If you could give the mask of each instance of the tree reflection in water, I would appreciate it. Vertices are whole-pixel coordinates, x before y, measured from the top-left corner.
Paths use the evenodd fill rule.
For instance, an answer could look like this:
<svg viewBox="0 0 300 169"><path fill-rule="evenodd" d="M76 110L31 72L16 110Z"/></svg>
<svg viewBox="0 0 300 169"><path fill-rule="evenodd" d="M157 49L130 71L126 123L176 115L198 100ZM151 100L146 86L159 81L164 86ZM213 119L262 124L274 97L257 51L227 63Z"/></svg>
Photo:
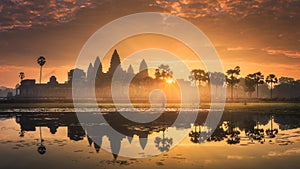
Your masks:
<svg viewBox="0 0 300 169"><path fill-rule="evenodd" d="M275 138L275 137L278 133L278 129L274 129L273 126L274 117L272 115L270 118L271 126L272 127L266 130L266 135L270 138Z"/></svg>
<svg viewBox="0 0 300 169"><path fill-rule="evenodd" d="M203 138L207 138L208 133L210 132L202 131L201 130L202 128L206 128L206 126L205 125L195 124L189 134L190 140L193 143L201 143L205 141L210 142L218 142L222 141L226 139L227 144L238 144L240 143L242 138L244 138L248 139L253 143L257 141L258 142L262 144L265 143L265 139L266 137L270 138L269 142L272 142L271 138L275 138L278 133L278 129L274 129L274 116L271 116L269 120L270 124L270 128L266 130L262 129L260 124L258 116L257 115L257 119L254 123L250 118L250 122L249 119L248 119L244 121L240 124L240 126L237 125L237 121L230 120L221 122L220 124L208 138L208 139L204 140ZM245 130L245 136L241 137L241 131ZM262 123L266 125L268 123ZM244 125L248 123L248 125Z"/></svg>
<svg viewBox="0 0 300 169"><path fill-rule="evenodd" d="M25 135L25 131L23 130L22 129L19 133L19 137L24 137Z"/></svg>
<svg viewBox="0 0 300 169"><path fill-rule="evenodd" d="M158 137L156 137L154 141L155 145L155 146L160 152L164 152L169 151L173 143L173 140L174 139L165 137L165 133L166 129L163 129L163 136L162 138Z"/></svg>
<svg viewBox="0 0 300 169"><path fill-rule="evenodd" d="M204 141L213 142L211 141L218 142L224 140L226 137L227 139L227 133L226 128L227 124L228 123L224 122L216 128L212 134L208 137L209 132L205 131L201 131L201 125L197 124L196 124L193 126L194 130L193 130L189 133L190 141L194 143L203 143ZM207 138L205 141L204 138Z"/></svg>
<svg viewBox="0 0 300 169"><path fill-rule="evenodd" d="M190 141L194 143L200 143L200 139L201 127L200 125L195 125L193 126L194 130L193 130L189 133Z"/></svg>
<svg viewBox="0 0 300 169"><path fill-rule="evenodd" d="M221 121L214 132L209 136L211 130L204 125L206 116L205 114L200 114L189 134L190 140L192 143L215 142L219 142L223 141L228 144L237 144L246 145L242 143L246 141L248 142L245 144L251 144L256 142L265 143L265 139L269 139L270 144L278 133L279 129L285 130L291 128L299 128L299 115L291 115L287 116L280 114L276 114L272 116L268 114L244 114L225 113L223 116ZM88 136L86 131L84 131L77 118L76 114L70 113L57 113L53 114L49 113L24 113L16 115L16 121L20 126L19 136L24 137L27 131L36 131L37 127L39 127L40 136L37 150L39 154L46 154L46 149L42 133L42 127L47 127L50 129L50 133L55 134L57 130L60 126L67 126L67 137L74 141L80 141L87 136L87 140L90 146L94 148L96 152L101 152L102 138L105 136L109 138L111 148L113 152L114 161L117 159L123 137L107 131L106 125L101 125L98 131L97 125L89 127L96 133L90 132ZM129 143L131 143L134 135L139 136L141 147L145 148L146 143L143 139L147 139L149 134L162 132L162 137L156 137L154 140L154 146L161 152L169 151L173 144L174 140L171 138L166 136L168 128L172 125L173 118L176 119L176 114L170 113L166 114L168 121L164 117L150 124L144 125L118 119L115 114L111 113L105 115L109 121L119 121L115 124L114 128L127 136ZM273 128L275 121L279 128L280 129ZM180 125L175 128L179 130L184 126ZM185 129L189 129L188 125L183 128ZM110 142L113 140L117 140L117 142ZM243 131L243 135L241 137L241 131ZM93 142L97 139L97 143Z"/></svg>
<svg viewBox="0 0 300 169"><path fill-rule="evenodd" d="M42 132L41 127L39 127L40 135L40 143L38 145L38 150L37 148L38 153L42 155L46 153L46 148L44 144L43 145L44 139L42 137Z"/></svg>
<svg viewBox="0 0 300 169"><path fill-rule="evenodd" d="M245 132L246 136L252 141L250 142L256 141L260 142L262 145L265 141L264 136L264 129L260 128L259 116L257 116L256 125L256 129L254 125L254 127L250 129L246 129Z"/></svg>
<svg viewBox="0 0 300 169"><path fill-rule="evenodd" d="M239 130L238 132L238 129L235 124L236 123L231 122L227 122L228 130L227 129L227 134L229 135L227 139L227 143L230 144L236 144L240 143L240 137L239 135L241 134Z"/></svg>
<svg viewBox="0 0 300 169"><path fill-rule="evenodd" d="M208 142L215 141L213 142L218 142L224 140L227 136L226 137L227 133L225 127L224 129L224 124L226 127L226 123L222 123L222 124L215 129L215 130L207 140Z"/></svg>

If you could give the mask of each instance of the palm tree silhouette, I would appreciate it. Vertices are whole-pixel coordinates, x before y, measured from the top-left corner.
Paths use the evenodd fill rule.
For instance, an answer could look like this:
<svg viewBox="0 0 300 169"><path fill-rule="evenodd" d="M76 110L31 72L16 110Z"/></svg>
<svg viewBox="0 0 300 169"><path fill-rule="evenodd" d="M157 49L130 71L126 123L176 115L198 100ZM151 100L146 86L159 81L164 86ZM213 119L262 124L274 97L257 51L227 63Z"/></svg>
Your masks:
<svg viewBox="0 0 300 169"><path fill-rule="evenodd" d="M21 72L20 71L19 76L21 80L22 81L25 77L25 73L23 72Z"/></svg>
<svg viewBox="0 0 300 169"><path fill-rule="evenodd" d="M43 66L46 62L46 60L44 56L40 56L37 60L37 62L40 66L40 82L41 84L42 72L42 68Z"/></svg>
<svg viewBox="0 0 300 169"><path fill-rule="evenodd" d="M253 74L248 74L245 78L245 84L244 88L245 92L248 92L249 94L250 99L252 95L252 94L255 90L255 86L256 84L255 80L253 76Z"/></svg>
<svg viewBox="0 0 300 169"><path fill-rule="evenodd" d="M227 73L226 79L227 83L231 88L231 99L233 102L233 88L235 84L239 83L240 79L238 79L238 75L240 75L240 68L241 67L237 66L233 69L231 69L227 70L226 75Z"/></svg>
<svg viewBox="0 0 300 169"><path fill-rule="evenodd" d="M46 148L43 144L44 140L42 138L42 133L41 126L39 127L40 133L40 143L38 147L38 153L42 155L46 153ZM37 60L37 62L40 66L40 82L41 84L42 72L42 67L46 62L46 60L44 56L40 56Z"/></svg>
<svg viewBox="0 0 300 169"><path fill-rule="evenodd" d="M189 77L190 80L195 83L196 86L200 85L202 81L203 82L209 81L209 77L208 73L201 69L194 69L191 71L191 75Z"/></svg>
<svg viewBox="0 0 300 169"><path fill-rule="evenodd" d="M270 96L272 100L272 96L273 84L276 84L278 81L277 77L275 77L277 76L273 74L269 74L266 79L265 81L267 81L265 82L269 84L269 82L271 86L270 91Z"/></svg>
<svg viewBox="0 0 300 169"><path fill-rule="evenodd" d="M264 76L261 72L257 72L252 74L251 73L253 80L254 78L255 85L256 83L256 87L257 93L256 92L257 95L257 99L258 97L258 89L259 85L264 83Z"/></svg>
<svg viewBox="0 0 300 169"><path fill-rule="evenodd" d="M173 77L173 73L170 68L169 65L166 65L162 64L156 69L155 70L155 78L158 79L164 79L162 80L172 79Z"/></svg>
<svg viewBox="0 0 300 169"><path fill-rule="evenodd" d="M217 95L218 91L218 86L222 86L224 85L226 81L226 77L223 73L219 72L208 72L209 78L210 83L214 85L215 85L215 92Z"/></svg>

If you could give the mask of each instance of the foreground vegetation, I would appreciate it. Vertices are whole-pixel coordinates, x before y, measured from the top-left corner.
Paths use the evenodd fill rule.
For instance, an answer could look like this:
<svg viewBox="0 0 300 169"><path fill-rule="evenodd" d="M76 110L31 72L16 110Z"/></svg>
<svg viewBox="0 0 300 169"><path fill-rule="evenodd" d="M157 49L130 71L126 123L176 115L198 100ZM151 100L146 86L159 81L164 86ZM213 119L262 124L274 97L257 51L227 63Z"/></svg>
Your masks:
<svg viewBox="0 0 300 169"><path fill-rule="evenodd" d="M282 113L283 112L296 112L296 113L300 112L300 104L298 103L272 102L266 102L264 103L226 103L225 106L225 112L254 112L261 113L272 112L276 113L277 111ZM53 108L62 109L67 108L65 109L70 109L74 108L74 107L73 103L29 103L31 104L25 103L3 103L1 104L0 105L0 111L2 110L4 113L6 110L21 109L31 109L40 108L40 109L47 108L45 109ZM149 108L151 104L146 104L136 103L132 105L137 108ZM210 103L201 103L200 105L200 109L202 109L207 112L210 107ZM101 108L114 108L114 105L110 103L102 103L98 105ZM91 103L82 103L78 106L81 106L83 108L92 108L95 106ZM171 103L166 105L167 108L180 108L180 104L173 104ZM124 107L130 107L130 105L124 104L120 106ZM159 105L154 105L154 106L159 108L161 106ZM192 105L184 105L184 106L188 107ZM222 105L220 104L216 104L220 106ZM20 113L23 110L19 110Z"/></svg>

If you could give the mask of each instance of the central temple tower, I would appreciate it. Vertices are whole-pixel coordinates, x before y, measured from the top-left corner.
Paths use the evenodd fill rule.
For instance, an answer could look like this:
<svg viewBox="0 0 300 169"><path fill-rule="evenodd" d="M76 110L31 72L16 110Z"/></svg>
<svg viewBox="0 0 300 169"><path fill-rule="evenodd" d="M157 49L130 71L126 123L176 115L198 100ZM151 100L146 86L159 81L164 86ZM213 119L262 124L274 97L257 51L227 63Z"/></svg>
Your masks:
<svg viewBox="0 0 300 169"><path fill-rule="evenodd" d="M120 63L120 58L118 53L117 50L114 50L114 52L111 59L110 64L110 65L109 69L107 73L109 76L113 76L114 73L120 64L121 62Z"/></svg>

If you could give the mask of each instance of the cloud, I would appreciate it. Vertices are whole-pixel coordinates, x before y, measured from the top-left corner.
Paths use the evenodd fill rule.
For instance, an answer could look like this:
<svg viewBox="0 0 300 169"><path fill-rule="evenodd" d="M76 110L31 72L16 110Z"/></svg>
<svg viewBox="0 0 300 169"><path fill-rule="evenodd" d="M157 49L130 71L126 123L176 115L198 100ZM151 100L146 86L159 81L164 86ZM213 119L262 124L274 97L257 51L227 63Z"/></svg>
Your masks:
<svg viewBox="0 0 300 169"><path fill-rule="evenodd" d="M9 81L0 84L12 86L19 81L18 76L19 71L24 71L27 77L38 78L38 69L35 58L40 55L45 55L48 62L42 75L47 75L47 67L55 67L75 64L77 56L85 42L94 31L114 19L133 13L149 11L156 11L184 17L189 20L205 33L216 47L224 66L225 70L237 65L241 66L243 75L259 70L266 74L273 73L279 76L286 76L300 78L299 71L300 62L299 53L300 33L298 29L300 25L299 18L300 0L249 0L245 1L237 0L141 0L100 0L4 0L0 0L0 75L2 79L9 79ZM61 68L53 73L62 81L66 79L66 73L69 68ZM162 41L172 48L179 50L181 49L168 41ZM186 63L191 63L189 55L183 54ZM1 67L6 65L27 66L18 68L14 67ZM128 46L117 46L121 51ZM27 67L35 67L31 72ZM133 46L140 43L132 42ZM133 50L137 48L129 46ZM127 57L126 53L121 55ZM27 31L17 31L27 29ZM44 81L48 81L48 77Z"/></svg>
<svg viewBox="0 0 300 169"><path fill-rule="evenodd" d="M157 0L149 6L157 6L162 8L166 10L166 12L179 16L189 18L196 18L208 16L212 16L227 15L231 16L235 18L243 18L253 14L258 15L271 15L275 17L284 15L289 17L293 17L298 15L299 7L299 0L287 0L283 1L277 0L246 0L248 1L240 0L218 0L214 1L208 0Z"/></svg>
<svg viewBox="0 0 300 169"><path fill-rule="evenodd" d="M12 30L17 29L26 29L30 28L34 26L44 26L48 25L59 24L69 22L75 19L75 16L78 11L83 8L92 7L94 2L91 0L38 0L40 1L32 0L0 0L0 18L1 22L0 27L0 32Z"/></svg>
<svg viewBox="0 0 300 169"><path fill-rule="evenodd" d="M269 49L268 49L261 49L271 55L283 55L290 58L300 58L300 53L296 51L286 50Z"/></svg>
<svg viewBox="0 0 300 169"><path fill-rule="evenodd" d="M25 68L24 66L20 66L10 65L1 65L0 68L0 73L3 73L8 72L12 70L21 70Z"/></svg>
<svg viewBox="0 0 300 169"><path fill-rule="evenodd" d="M245 51L250 50L254 50L254 48L247 48L239 46L237 47L231 47L227 48L227 51L244 51L247 50Z"/></svg>
<svg viewBox="0 0 300 169"><path fill-rule="evenodd" d="M229 155L228 154L227 159L242 160L243 158L243 156L240 156Z"/></svg>

